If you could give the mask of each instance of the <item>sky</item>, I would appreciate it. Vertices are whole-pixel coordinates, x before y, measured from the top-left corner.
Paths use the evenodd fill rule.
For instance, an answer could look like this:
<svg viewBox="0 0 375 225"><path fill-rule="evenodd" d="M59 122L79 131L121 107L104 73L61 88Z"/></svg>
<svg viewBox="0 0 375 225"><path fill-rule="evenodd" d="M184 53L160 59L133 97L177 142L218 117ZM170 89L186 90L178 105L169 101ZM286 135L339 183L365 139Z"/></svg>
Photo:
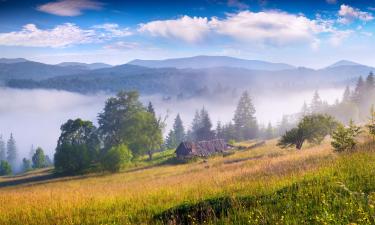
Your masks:
<svg viewBox="0 0 375 225"><path fill-rule="evenodd" d="M350 60L375 67L375 57L371 57L375 51L375 0L366 1L316 0L297 0L293 1L273 0L192 0L188 1L140 0L107 1L103 0L47 0L41 1L22 0L0 0L0 57L13 58L21 57L41 62L53 64L67 61L88 62L86 63L103 62L115 65L126 63L134 59L159 59L185 57L200 55L222 55L248 59L265 60L315 68L321 68L342 59Z"/></svg>

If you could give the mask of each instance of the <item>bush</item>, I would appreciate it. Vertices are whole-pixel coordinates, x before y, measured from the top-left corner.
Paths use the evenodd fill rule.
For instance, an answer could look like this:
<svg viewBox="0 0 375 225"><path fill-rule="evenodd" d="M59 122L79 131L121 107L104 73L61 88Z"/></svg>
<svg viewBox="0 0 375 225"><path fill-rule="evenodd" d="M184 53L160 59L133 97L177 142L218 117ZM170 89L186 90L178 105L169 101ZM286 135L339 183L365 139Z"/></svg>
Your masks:
<svg viewBox="0 0 375 225"><path fill-rule="evenodd" d="M122 167L130 162L133 157L132 153L128 148L126 145L122 144L121 145L113 147L107 151L103 157L101 162L103 169L109 171L114 172L118 172Z"/></svg>
<svg viewBox="0 0 375 225"><path fill-rule="evenodd" d="M35 154L32 157L32 163L33 168L42 168L46 166L45 160L45 156L44 152L42 148L38 147L36 150Z"/></svg>
<svg viewBox="0 0 375 225"><path fill-rule="evenodd" d="M10 164L6 161L2 161L4 160L0 161L0 176L6 175L10 175L12 173L12 169Z"/></svg>
<svg viewBox="0 0 375 225"><path fill-rule="evenodd" d="M60 146L56 149L56 151L54 161L56 172L61 173L66 173L70 174L78 172L82 172L84 170L89 168L90 166L91 160L89 152L87 145L81 144L83 145L76 145L64 144Z"/></svg>
<svg viewBox="0 0 375 225"><path fill-rule="evenodd" d="M351 150L355 147L357 143L356 138L361 131L360 127L354 125L353 121L351 121L349 127L344 127L343 125L339 125L336 131L335 130L332 136L332 140L331 144L335 151L340 152Z"/></svg>

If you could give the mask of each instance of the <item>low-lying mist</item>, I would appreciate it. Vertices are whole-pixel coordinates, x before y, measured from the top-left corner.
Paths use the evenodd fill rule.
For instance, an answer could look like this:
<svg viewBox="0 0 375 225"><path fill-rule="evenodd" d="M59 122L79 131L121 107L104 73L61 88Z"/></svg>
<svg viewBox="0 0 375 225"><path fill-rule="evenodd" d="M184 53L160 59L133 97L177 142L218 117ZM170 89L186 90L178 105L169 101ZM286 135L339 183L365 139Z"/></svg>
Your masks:
<svg viewBox="0 0 375 225"><path fill-rule="evenodd" d="M110 96L102 93L91 95L86 95L64 91L48 90L24 90L4 88L0 88L0 133L5 141L9 138L10 133L13 133L17 143L19 158L28 157L32 145L42 147L48 155L53 156L55 147L60 133L60 126L69 119L80 118L93 121L97 125L97 114L103 110L105 100ZM152 102L158 115L164 116L168 115L165 133L171 128L175 117L179 112L186 128L189 128L193 117L196 110L205 107L210 114L214 128L218 120L225 122L229 122L233 117L238 98L226 99L193 98L181 100L174 99L166 100L160 95L155 95L151 96L142 96L141 101L147 104L148 100ZM284 114L292 114L300 111L304 101L310 102L314 92L313 90L303 92L283 94L284 93L270 93L266 95L258 96L252 94L253 102L257 111L256 115L260 124L266 124L270 122L275 126ZM321 98L329 103L333 103L336 99L340 99L344 89L325 89L319 91Z"/></svg>

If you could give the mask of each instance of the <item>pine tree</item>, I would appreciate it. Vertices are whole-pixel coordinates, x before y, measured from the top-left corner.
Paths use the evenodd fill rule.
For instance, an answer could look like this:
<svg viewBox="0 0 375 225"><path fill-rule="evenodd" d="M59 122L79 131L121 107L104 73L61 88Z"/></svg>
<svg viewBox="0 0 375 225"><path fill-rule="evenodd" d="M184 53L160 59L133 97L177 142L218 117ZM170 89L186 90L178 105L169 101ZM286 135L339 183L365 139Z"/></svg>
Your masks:
<svg viewBox="0 0 375 225"><path fill-rule="evenodd" d="M182 120L179 114L178 113L174 121L173 128L174 135L177 143L178 144L184 141L185 141L186 137L185 128L184 128Z"/></svg>
<svg viewBox="0 0 375 225"><path fill-rule="evenodd" d="M311 102L311 111L312 113L316 113L321 112L323 107L323 103L318 92L319 91L315 91L314 95Z"/></svg>
<svg viewBox="0 0 375 225"><path fill-rule="evenodd" d="M362 78L363 77L359 77L352 97L353 102L354 102L358 105L360 105L362 103L365 96L365 84Z"/></svg>
<svg viewBox="0 0 375 225"><path fill-rule="evenodd" d="M192 122L190 133L188 136L191 141L195 141L199 139L197 135L198 135L199 130L200 130L202 125L201 120L201 115L198 110L195 113L195 115Z"/></svg>
<svg viewBox="0 0 375 225"><path fill-rule="evenodd" d="M349 86L346 86L343 96L342 101L343 103L347 103L350 102L351 98L351 92Z"/></svg>
<svg viewBox="0 0 375 225"><path fill-rule="evenodd" d="M2 137L2 135L0 135L0 161L5 161L6 159L6 150L5 143Z"/></svg>
<svg viewBox="0 0 375 225"><path fill-rule="evenodd" d="M166 138L165 144L168 149L172 149L176 148L179 143L177 143L174 131L172 130L170 130Z"/></svg>
<svg viewBox="0 0 375 225"><path fill-rule="evenodd" d="M203 107L200 112L200 128L197 133L197 140L209 140L213 138L214 137L214 133L212 130L212 123L207 110Z"/></svg>
<svg viewBox="0 0 375 225"><path fill-rule="evenodd" d="M258 127L255 115L256 110L252 103L252 101L247 91L245 91L242 95L238 103L233 120L236 129L237 137L236 139L240 140L244 140L251 139L256 137L258 131Z"/></svg>
<svg viewBox="0 0 375 225"><path fill-rule="evenodd" d="M217 140L218 139L222 139L224 138L223 135L223 128L220 121L218 121L216 127L215 132Z"/></svg>
<svg viewBox="0 0 375 225"><path fill-rule="evenodd" d="M366 83L365 83L367 94L371 94L373 91L375 87L375 83L374 76L373 72L370 72L366 79Z"/></svg>
<svg viewBox="0 0 375 225"><path fill-rule="evenodd" d="M148 112L154 115L155 116L156 115L155 112L154 108L151 102L150 101L147 108L147 112Z"/></svg>
<svg viewBox="0 0 375 225"><path fill-rule="evenodd" d="M17 157L17 153L16 142L13 136L13 134L11 134L9 139L7 143L7 160L11 165L13 168L16 167Z"/></svg>

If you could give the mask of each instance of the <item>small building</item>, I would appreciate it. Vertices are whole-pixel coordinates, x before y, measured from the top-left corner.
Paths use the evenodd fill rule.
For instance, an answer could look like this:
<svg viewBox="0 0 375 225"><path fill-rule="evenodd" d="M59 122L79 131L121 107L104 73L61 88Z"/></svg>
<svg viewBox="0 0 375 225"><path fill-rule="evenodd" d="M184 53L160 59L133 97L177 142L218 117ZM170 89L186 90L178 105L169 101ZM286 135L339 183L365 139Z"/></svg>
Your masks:
<svg viewBox="0 0 375 225"><path fill-rule="evenodd" d="M221 153L227 150L227 145L223 139L216 139L214 140L205 141L193 142L189 142L187 141L180 143L181 144L177 147L176 152L177 158L189 158L197 156L198 157L206 157L216 153Z"/></svg>

